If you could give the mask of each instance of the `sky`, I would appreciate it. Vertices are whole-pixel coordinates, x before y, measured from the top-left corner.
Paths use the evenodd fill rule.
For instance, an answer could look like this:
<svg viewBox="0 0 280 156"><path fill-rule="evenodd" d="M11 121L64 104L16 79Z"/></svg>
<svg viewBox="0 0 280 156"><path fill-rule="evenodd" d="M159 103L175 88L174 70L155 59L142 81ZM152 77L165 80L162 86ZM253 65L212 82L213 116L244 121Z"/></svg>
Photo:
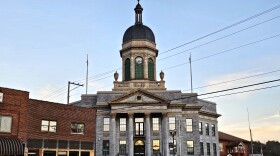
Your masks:
<svg viewBox="0 0 280 156"><path fill-rule="evenodd" d="M89 93L94 94L98 91L112 90L113 85L113 73L117 70L120 74L121 60L119 53L122 45L122 38L126 29L134 24L134 8L137 3L137 0L85 0L81 1L67 0L0 0L0 86L28 91L31 98L62 103L66 103L67 81L84 84L86 76L86 56L89 55ZM208 36L202 39L193 41L197 39L279 5L279 0L257 0L251 1L237 0L231 1L215 0L209 1L195 0L178 0L174 1L162 0L140 0L143 8L143 23L152 29L155 35L157 47L159 54L157 58L157 74L162 70L165 74L166 86L168 90L182 90L182 92L190 92L190 74L188 60L191 52L192 59L193 83L194 92L201 94L263 82L280 79L280 8L276 9ZM217 112L222 115L219 119L218 130L249 140L248 117L248 111L254 140L265 142L269 140L280 140L280 87L268 88L274 86L280 85L279 81L273 82L241 89L199 97L217 103ZM85 87L76 88L71 84L71 92L70 103L80 99L81 94L85 94ZM257 91L248 92L225 96L221 95L247 91L254 90ZM173 50L169 50L186 43L190 43ZM256 90L260 88L267 88L262 90Z"/></svg>

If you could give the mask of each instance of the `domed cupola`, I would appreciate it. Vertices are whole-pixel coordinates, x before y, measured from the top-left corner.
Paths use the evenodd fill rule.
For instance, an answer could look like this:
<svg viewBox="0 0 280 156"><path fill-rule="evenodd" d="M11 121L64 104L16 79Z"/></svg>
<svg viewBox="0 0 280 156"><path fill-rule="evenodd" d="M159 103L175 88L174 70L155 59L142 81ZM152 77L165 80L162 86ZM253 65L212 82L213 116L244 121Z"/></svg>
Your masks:
<svg viewBox="0 0 280 156"><path fill-rule="evenodd" d="M138 3L134 9L135 13L135 24L127 29L124 34L123 39L122 48L120 51L120 55L122 59L122 80L120 83L118 80L118 73L114 74L115 81L114 82L114 86L113 91L121 91L134 89L139 88L150 90L166 90L165 85L165 81L162 79L159 81L156 80L156 59L158 54L158 50L156 48L155 38L154 34L151 29L143 24L142 19L142 15L143 9L138 0Z"/></svg>
<svg viewBox="0 0 280 156"><path fill-rule="evenodd" d="M132 26L127 29L124 34L123 39L123 44L124 44L132 40L146 40L155 43L155 38L154 34L150 28L144 25L143 26L142 17L142 13L143 9L141 5L139 4L139 0L138 3L135 8L135 25Z"/></svg>

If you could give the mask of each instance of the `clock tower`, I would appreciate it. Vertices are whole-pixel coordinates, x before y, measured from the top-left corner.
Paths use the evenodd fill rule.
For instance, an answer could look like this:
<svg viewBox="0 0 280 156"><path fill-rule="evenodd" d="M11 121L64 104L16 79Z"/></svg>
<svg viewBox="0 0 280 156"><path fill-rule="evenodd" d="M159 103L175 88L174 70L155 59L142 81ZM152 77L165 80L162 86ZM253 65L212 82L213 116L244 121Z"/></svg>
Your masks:
<svg viewBox="0 0 280 156"><path fill-rule="evenodd" d="M120 51L120 55L122 59L122 81L118 82L118 73L115 73L115 77L114 86L113 90L116 91L129 90L133 89L140 88L148 90L166 90L165 85L164 79L164 74L162 71L160 74L161 81L156 81L156 58L158 54L158 50L156 48L155 37L153 31L148 27L143 24L142 19L142 15L143 9L141 5L140 6L139 1L134 10L135 12L135 24L128 28L125 32L123 38L122 48Z"/></svg>

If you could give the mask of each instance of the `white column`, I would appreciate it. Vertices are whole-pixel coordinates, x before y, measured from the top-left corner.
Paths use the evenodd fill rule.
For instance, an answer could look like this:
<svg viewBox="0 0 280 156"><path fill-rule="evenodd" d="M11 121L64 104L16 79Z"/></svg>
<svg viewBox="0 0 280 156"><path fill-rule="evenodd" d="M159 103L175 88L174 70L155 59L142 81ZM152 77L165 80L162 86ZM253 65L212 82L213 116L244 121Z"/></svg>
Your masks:
<svg viewBox="0 0 280 156"><path fill-rule="evenodd" d="M146 145L145 143L146 154L147 156L151 156L151 136L150 131L151 133L150 128L151 127L150 120L150 113L145 113L145 128L146 132L145 130L146 135L145 133L146 137Z"/></svg>
<svg viewBox="0 0 280 156"><path fill-rule="evenodd" d="M143 59L143 64L144 62L143 66L144 64L144 79L148 79L148 58L146 54Z"/></svg>
<svg viewBox="0 0 280 156"><path fill-rule="evenodd" d="M163 147L164 151L164 156L169 156L170 152L169 154L169 136L168 123L169 125L167 113L163 113L163 127L164 143L163 141L164 145Z"/></svg>
<svg viewBox="0 0 280 156"><path fill-rule="evenodd" d="M110 156L116 156L115 150L116 140L116 114L111 114L111 118L110 129L110 150L109 152Z"/></svg>
<svg viewBox="0 0 280 156"><path fill-rule="evenodd" d="M128 152L128 156L132 156L134 155L133 151L134 153L133 147L134 149L133 134L133 114L131 113L128 114L129 118L129 122L128 127L129 125L129 131L128 144L129 142L128 150L129 148Z"/></svg>
<svg viewBox="0 0 280 156"><path fill-rule="evenodd" d="M131 75L130 76L131 80L134 80L135 78L135 60L134 56L131 56L130 62L131 60L130 73Z"/></svg>

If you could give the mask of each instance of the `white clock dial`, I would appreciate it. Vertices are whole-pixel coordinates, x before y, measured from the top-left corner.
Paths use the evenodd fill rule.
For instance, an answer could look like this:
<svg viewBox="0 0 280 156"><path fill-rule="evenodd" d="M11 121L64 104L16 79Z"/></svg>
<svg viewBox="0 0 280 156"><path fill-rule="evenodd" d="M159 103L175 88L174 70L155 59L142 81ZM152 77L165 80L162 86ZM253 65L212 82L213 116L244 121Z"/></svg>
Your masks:
<svg viewBox="0 0 280 156"><path fill-rule="evenodd" d="M136 59L136 63L139 64L143 63L142 62L142 58L141 57L137 57Z"/></svg>

